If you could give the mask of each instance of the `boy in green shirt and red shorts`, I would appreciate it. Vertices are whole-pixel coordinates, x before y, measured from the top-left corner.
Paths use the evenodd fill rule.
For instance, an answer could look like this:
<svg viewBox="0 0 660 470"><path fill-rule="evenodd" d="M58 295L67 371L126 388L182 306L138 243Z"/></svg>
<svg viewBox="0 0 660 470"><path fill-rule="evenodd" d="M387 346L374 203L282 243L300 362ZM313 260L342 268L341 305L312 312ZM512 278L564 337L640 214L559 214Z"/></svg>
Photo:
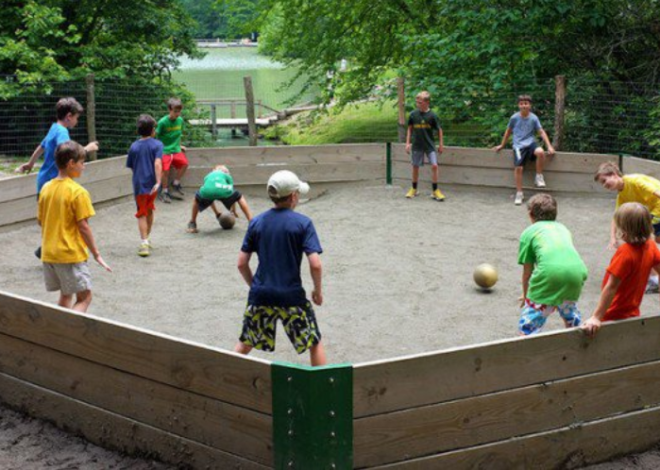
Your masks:
<svg viewBox="0 0 660 470"><path fill-rule="evenodd" d="M181 180L185 173L188 167L188 161L185 153L186 147L181 144L182 131L184 122L181 114L183 107L181 100L177 98L170 98L167 102L169 113L158 121L156 132L156 138L160 140L163 144L162 169L162 188L158 199L165 203L171 203L172 199L183 200L184 193L181 184ZM172 192L169 191L168 183L169 179L169 171L172 166L176 169L176 175L172 185Z"/></svg>
<svg viewBox="0 0 660 470"><path fill-rule="evenodd" d="M556 200L550 194L537 194L528 201L529 216L533 224L522 233L520 240L518 263L523 265L522 285L524 302L519 323L519 330L522 335L529 335L539 333L551 313L557 309L567 328L579 326L581 321L580 313L577 307L577 303L588 274L587 268L573 245L571 233L563 224L556 222L557 210Z"/></svg>
<svg viewBox="0 0 660 470"><path fill-rule="evenodd" d="M216 207L214 203L216 200L220 202L237 217L235 205L238 204L249 222L253 217L245 197L238 191L234 189L234 185L233 178L225 165L217 165L212 172L205 176L203 185L196 193L193 203L191 220L188 224L188 233L198 233L196 221L198 213L203 211L210 206L215 214L218 221L221 214Z"/></svg>

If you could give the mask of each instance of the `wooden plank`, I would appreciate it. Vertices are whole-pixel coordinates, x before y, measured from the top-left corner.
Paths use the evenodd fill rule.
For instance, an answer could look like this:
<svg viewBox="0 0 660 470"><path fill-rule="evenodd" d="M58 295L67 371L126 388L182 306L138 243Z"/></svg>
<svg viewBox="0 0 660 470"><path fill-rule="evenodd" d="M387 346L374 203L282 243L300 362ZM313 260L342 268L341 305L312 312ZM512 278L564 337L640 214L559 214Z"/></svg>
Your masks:
<svg viewBox="0 0 660 470"><path fill-rule="evenodd" d="M272 409L270 367L267 361L243 356L180 339L88 315L75 312L0 291L0 332L18 338L136 375L235 405L270 414Z"/></svg>
<svg viewBox="0 0 660 470"><path fill-rule="evenodd" d="M476 469L501 470L522 469L547 470L563 468L577 468L611 459L626 454L644 451L658 444L660 429L660 406L586 423L581 423L551 431L446 453L370 468L382 470L426 470L430 468L459 470Z"/></svg>
<svg viewBox="0 0 660 470"><path fill-rule="evenodd" d="M439 160L440 166L462 166L509 169L513 170L513 161L510 149L497 153L490 149L478 148L446 147ZM593 176L600 164L607 161L618 162L618 156L614 155L559 152L554 156L546 159L545 171L585 173ZM410 155L405 152L405 145L395 144L393 148L393 160L410 163ZM530 168L534 166L527 164Z"/></svg>
<svg viewBox="0 0 660 470"><path fill-rule="evenodd" d="M660 162L633 157L624 157L623 162L623 171L627 174L641 173L660 179Z"/></svg>
<svg viewBox="0 0 660 470"><path fill-rule="evenodd" d="M660 361L645 364L476 397L354 420L354 432L355 466L362 467L384 464L476 445L568 426L574 423L598 419L660 403L660 390L657 379L660 375Z"/></svg>
<svg viewBox="0 0 660 470"><path fill-rule="evenodd" d="M4 335L0 335L0 370L4 373L80 401L168 432L215 448L233 453L272 467L272 417L227 404L101 365L73 356Z"/></svg>
<svg viewBox="0 0 660 470"><path fill-rule="evenodd" d="M376 180L385 180L385 162L360 162L358 163L324 164L314 164L310 165L300 164L268 164L260 166L234 166L230 168L236 186L258 184L265 185L272 174L277 171L286 169L294 172L303 180L313 184L319 182L334 182ZM183 183L188 187L199 187L202 183L204 178L209 172L209 168L189 168Z"/></svg>
<svg viewBox="0 0 660 470"><path fill-rule="evenodd" d="M79 435L100 446L135 456L157 459L182 468L203 469L228 468L246 470L265 470L272 467L262 465L239 456L218 450L124 417L7 375L0 372L0 401L31 416L48 420L66 431Z"/></svg>
<svg viewBox="0 0 660 470"><path fill-rule="evenodd" d="M362 160L385 160L385 144L343 144L341 145L307 146L282 146L256 147L239 147L196 149L188 149L186 153L191 166L198 166L211 167L217 164L233 165L238 164L276 163L283 160L299 163L308 163L310 156L315 163L328 159L332 161L353 161L357 156Z"/></svg>
<svg viewBox="0 0 660 470"><path fill-rule="evenodd" d="M22 198L0 203L0 226L3 226L31 220L36 220L37 212L37 203L36 196Z"/></svg>
<svg viewBox="0 0 660 470"><path fill-rule="evenodd" d="M130 179L131 171L125 167L126 163L126 156L122 156L86 163L84 172L78 182L86 187L90 182L111 179L118 176L124 176ZM33 172L32 174L28 175L12 177L0 180L0 203L11 201L28 197L32 198L36 201L36 180L37 172Z"/></svg>
<svg viewBox="0 0 660 470"><path fill-rule="evenodd" d="M448 401L611 369L660 359L660 316L606 323L595 339L589 339L578 329L551 332L530 338L515 338L485 344L356 365L354 371L354 417L362 417Z"/></svg>

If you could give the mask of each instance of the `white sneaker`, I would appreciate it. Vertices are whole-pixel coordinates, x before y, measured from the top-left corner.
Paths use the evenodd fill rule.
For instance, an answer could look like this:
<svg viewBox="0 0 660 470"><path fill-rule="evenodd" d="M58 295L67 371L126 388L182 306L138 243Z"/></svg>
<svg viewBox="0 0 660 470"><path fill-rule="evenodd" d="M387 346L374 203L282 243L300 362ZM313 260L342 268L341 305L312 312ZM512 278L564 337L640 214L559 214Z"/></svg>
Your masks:
<svg viewBox="0 0 660 470"><path fill-rule="evenodd" d="M544 188L546 187L546 183L545 183L543 174L536 174L535 179L535 186L539 188Z"/></svg>
<svg viewBox="0 0 660 470"><path fill-rule="evenodd" d="M514 204L516 205L520 205L522 204L524 199L524 195L523 192L517 192L515 197Z"/></svg>

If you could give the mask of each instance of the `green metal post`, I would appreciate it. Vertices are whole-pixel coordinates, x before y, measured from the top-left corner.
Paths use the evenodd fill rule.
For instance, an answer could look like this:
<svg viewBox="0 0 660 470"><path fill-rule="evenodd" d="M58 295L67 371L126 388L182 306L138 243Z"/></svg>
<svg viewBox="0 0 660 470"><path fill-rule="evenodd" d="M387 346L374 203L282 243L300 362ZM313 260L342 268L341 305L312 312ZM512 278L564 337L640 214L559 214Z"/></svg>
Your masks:
<svg viewBox="0 0 660 470"><path fill-rule="evenodd" d="M392 182L392 146L390 142L386 143L386 184L391 186Z"/></svg>
<svg viewBox="0 0 660 470"><path fill-rule="evenodd" d="M351 365L336 365L321 367L301 366L283 363L272 363L273 402L273 433L275 469L319 470L352 469L353 465L353 370Z"/></svg>

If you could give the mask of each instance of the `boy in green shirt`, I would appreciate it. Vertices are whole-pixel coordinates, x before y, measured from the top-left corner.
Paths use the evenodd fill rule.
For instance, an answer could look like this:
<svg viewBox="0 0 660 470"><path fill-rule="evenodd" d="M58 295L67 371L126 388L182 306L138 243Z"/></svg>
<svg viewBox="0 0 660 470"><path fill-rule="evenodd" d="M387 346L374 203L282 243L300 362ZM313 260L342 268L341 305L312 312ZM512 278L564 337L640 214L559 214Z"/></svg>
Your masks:
<svg viewBox="0 0 660 470"><path fill-rule="evenodd" d="M218 221L221 214L216 207L214 203L217 199L238 218L235 205L238 204L249 222L253 218L245 197L238 191L234 189L234 184L233 179L226 166L222 165L217 165L212 172L205 176L203 185L196 193L193 203L191 220L188 224L188 233L198 233L196 221L198 213L203 211L210 206L215 214Z"/></svg>
<svg viewBox="0 0 660 470"><path fill-rule="evenodd" d="M170 98L167 102L169 113L158 121L156 132L156 138L160 140L163 144L162 169L162 187L159 196L159 200L165 203L171 203L172 199L183 200L184 193L181 184L181 180L185 173L188 167L188 161L185 153L186 147L181 144L182 131L184 122L181 114L183 107L181 100L177 98ZM169 179L169 171L172 166L176 169L176 175L172 185L172 192L169 191L168 183Z"/></svg>
<svg viewBox="0 0 660 470"><path fill-rule="evenodd" d="M587 268L573 245L571 233L563 224L556 222L557 210L556 200L550 194L537 194L528 201L529 216L533 224L522 233L520 240L518 263L523 265L522 285L524 302L522 308L519 330L522 335L530 335L540 332L548 316L557 309L567 328L579 326L581 321L580 313L577 307L577 303L588 274Z"/></svg>

